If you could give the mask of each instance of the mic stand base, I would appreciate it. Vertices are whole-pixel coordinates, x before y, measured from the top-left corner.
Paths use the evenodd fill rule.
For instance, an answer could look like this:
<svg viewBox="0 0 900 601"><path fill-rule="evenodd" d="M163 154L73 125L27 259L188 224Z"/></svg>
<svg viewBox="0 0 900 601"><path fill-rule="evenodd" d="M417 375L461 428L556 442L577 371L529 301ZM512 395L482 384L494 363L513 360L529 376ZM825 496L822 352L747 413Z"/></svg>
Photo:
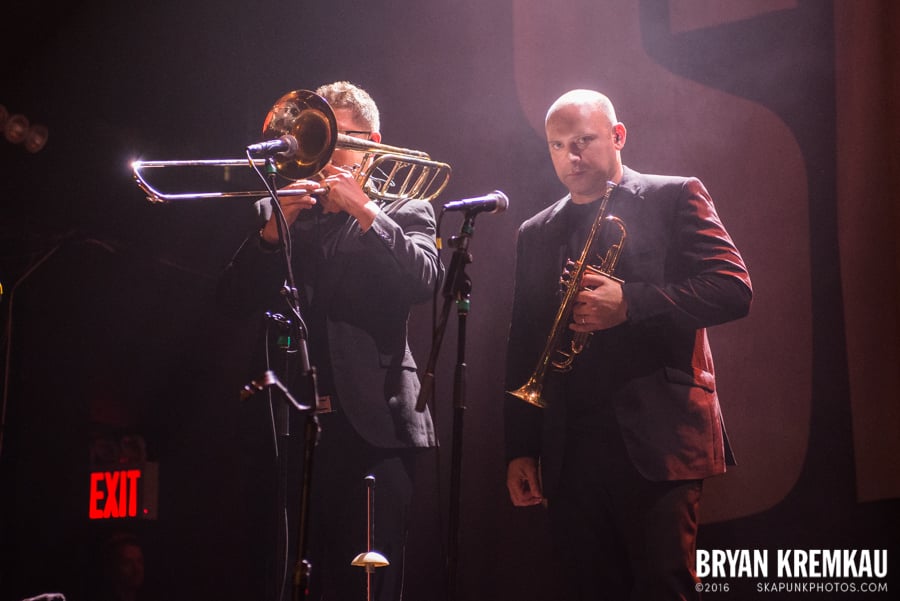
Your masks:
<svg viewBox="0 0 900 601"><path fill-rule="evenodd" d="M292 601L305 601L308 595L311 566L306 557L308 542L308 523L315 448L317 444L320 431L319 423L313 405L305 405L296 400L270 369L261 378L252 381L242 389L241 398L246 399L258 392L270 387L276 388L295 409L306 416L305 434L304 438L303 477L301 488L301 497L298 527L298 559L294 569L292 581ZM317 392L315 368L307 368L306 373L306 396L315 402Z"/></svg>

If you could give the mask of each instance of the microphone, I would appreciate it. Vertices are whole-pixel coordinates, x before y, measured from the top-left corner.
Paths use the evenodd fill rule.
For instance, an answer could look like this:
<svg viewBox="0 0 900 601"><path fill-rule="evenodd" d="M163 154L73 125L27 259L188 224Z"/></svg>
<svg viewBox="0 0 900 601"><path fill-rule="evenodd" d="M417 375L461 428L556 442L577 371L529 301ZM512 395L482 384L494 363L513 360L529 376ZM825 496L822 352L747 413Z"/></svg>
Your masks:
<svg viewBox="0 0 900 601"><path fill-rule="evenodd" d="M278 138L254 144L247 146L247 150L250 154L257 155L270 156L276 154L282 155L286 157L290 157L297 153L298 147L297 139L291 135L284 135Z"/></svg>
<svg viewBox="0 0 900 601"><path fill-rule="evenodd" d="M502 191L496 190L488 194L482 196L464 199L447 203L443 205L443 211L464 211L468 213L488 212L493 213L501 213L507 209L509 202L508 198Z"/></svg>

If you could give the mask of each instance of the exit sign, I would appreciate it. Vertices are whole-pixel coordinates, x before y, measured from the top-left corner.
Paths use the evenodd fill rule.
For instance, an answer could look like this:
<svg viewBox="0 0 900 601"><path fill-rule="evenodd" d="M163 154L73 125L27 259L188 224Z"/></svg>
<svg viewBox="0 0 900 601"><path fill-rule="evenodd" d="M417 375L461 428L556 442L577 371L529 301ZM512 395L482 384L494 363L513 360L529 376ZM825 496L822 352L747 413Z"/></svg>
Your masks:
<svg viewBox="0 0 900 601"><path fill-rule="evenodd" d="M157 519L157 499L158 465L152 462L145 462L136 467L126 467L90 472L88 518L92 520L133 519Z"/></svg>

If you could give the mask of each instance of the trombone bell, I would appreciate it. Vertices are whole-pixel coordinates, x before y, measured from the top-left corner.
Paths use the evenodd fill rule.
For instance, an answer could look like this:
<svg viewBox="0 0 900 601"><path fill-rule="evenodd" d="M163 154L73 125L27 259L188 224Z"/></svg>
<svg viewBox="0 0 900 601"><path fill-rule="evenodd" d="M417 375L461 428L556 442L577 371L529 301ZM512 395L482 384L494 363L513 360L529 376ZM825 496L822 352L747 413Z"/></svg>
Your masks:
<svg viewBox="0 0 900 601"><path fill-rule="evenodd" d="M274 156L276 169L280 175L295 180L307 178L319 172L329 161L336 147L338 136L335 115L329 104L320 96L308 90L295 90L281 97L268 113L263 125L263 140L271 140L287 135L293 136L298 142L298 150L289 156L278 154Z"/></svg>

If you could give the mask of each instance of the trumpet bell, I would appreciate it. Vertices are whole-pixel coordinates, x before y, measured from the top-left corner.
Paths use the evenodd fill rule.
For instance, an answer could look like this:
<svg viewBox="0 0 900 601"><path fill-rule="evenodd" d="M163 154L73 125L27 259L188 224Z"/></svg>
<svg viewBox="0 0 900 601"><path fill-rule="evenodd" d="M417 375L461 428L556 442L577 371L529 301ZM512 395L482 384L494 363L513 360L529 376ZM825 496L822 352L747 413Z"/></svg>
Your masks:
<svg viewBox="0 0 900 601"><path fill-rule="evenodd" d="M547 403L542 396L543 380L536 376L532 375L524 385L513 391L508 391L509 394L527 403L540 408L547 408Z"/></svg>
<svg viewBox="0 0 900 601"><path fill-rule="evenodd" d="M276 101L264 120L263 127L263 140L267 141L287 135L293 136L298 142L298 149L290 157L278 154L274 157L278 173L294 180L307 178L319 172L329 161L335 149L338 137L336 120L332 109L324 98L308 90L296 90L286 94Z"/></svg>

